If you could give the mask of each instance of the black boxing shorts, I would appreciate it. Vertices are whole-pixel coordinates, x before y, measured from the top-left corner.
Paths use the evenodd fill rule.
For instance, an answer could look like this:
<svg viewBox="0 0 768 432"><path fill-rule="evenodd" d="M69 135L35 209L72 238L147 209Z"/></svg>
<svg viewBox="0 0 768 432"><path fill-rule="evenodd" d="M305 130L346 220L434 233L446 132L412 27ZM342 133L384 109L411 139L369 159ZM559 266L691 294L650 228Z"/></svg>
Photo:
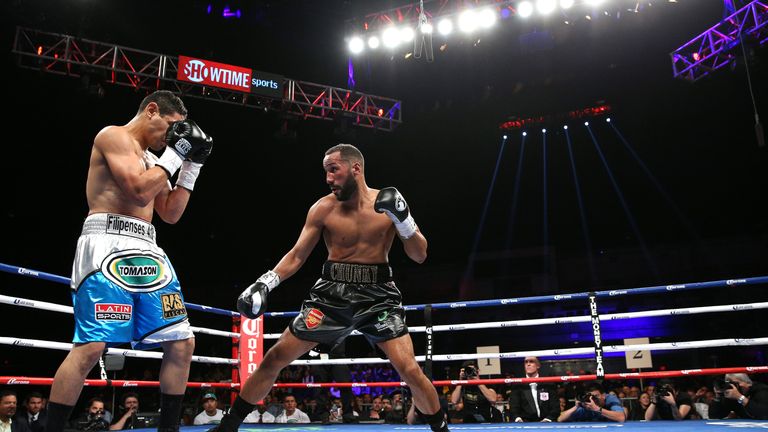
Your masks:
<svg viewBox="0 0 768 432"><path fill-rule="evenodd" d="M324 263L322 276L310 290L310 298L303 302L301 312L289 325L290 332L300 339L319 343L334 347L355 330L363 334L371 344L374 344L399 337L408 333L401 294L393 281L391 268L386 264L373 264L369 265L333 262Z"/></svg>

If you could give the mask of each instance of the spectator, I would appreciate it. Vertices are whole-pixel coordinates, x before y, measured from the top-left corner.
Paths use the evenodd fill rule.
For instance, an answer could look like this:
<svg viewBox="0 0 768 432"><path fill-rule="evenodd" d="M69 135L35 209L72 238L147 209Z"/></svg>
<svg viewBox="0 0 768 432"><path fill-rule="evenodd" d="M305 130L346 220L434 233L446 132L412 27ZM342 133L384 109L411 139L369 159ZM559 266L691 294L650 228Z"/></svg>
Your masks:
<svg viewBox="0 0 768 432"><path fill-rule="evenodd" d="M221 420L223 418L224 412L218 408L217 396L212 392L208 392L203 395L202 399L203 411L196 416L193 421L193 425L218 424Z"/></svg>
<svg viewBox="0 0 768 432"><path fill-rule="evenodd" d="M268 412L266 404L262 403L257 404L255 409L244 418L244 423L275 423L275 416Z"/></svg>
<svg viewBox="0 0 768 432"><path fill-rule="evenodd" d="M605 421L624 422L626 418L625 412L620 400L614 395L605 393L600 385L594 384L588 387L588 392L577 397L574 406L560 414L558 418L558 422L575 421L588 421L592 422Z"/></svg>
<svg viewBox="0 0 768 432"><path fill-rule="evenodd" d="M650 404L645 413L645 420L682 420L690 418L692 410L692 402L690 396L685 392L679 392L671 380L663 379L658 382L653 395L650 400Z"/></svg>
<svg viewBox="0 0 768 432"><path fill-rule="evenodd" d="M297 403L295 397L292 395L286 395L283 399L283 403L284 411L275 418L275 423L310 423L309 417L303 412L297 409Z"/></svg>
<svg viewBox="0 0 768 432"><path fill-rule="evenodd" d="M109 430L121 430L145 428L148 427L145 420L138 418L137 414L139 410L139 403L138 394L130 392L123 395L122 404L120 407L121 411L114 417L112 425L109 428Z"/></svg>
<svg viewBox="0 0 768 432"><path fill-rule="evenodd" d="M556 392L552 386L544 384L534 383L517 387L511 394L510 407L510 418L515 422L551 422L556 421L560 413L559 401L556 397ZM526 374L526 378L538 378L541 365L539 359L532 356L524 358L524 369Z"/></svg>
<svg viewBox="0 0 768 432"><path fill-rule="evenodd" d="M647 410L651 403L650 400L650 396L646 393L642 393L636 401L632 401L630 405L630 409L629 416L628 420L639 421L645 420L645 415Z"/></svg>
<svg viewBox="0 0 768 432"><path fill-rule="evenodd" d="M361 421L383 421L383 409L382 398L377 396L378 397L373 398L370 409L365 413L361 419Z"/></svg>
<svg viewBox="0 0 768 432"><path fill-rule="evenodd" d="M709 419L719 419L729 417L764 420L768 420L768 385L753 381L746 373L725 374L725 381L715 386L714 399L709 407Z"/></svg>
<svg viewBox="0 0 768 432"><path fill-rule="evenodd" d="M14 421L13 417L16 415L18 399L15 393L11 391L3 391L0 395L0 431L5 432L29 432L29 428L24 424Z"/></svg>
<svg viewBox="0 0 768 432"><path fill-rule="evenodd" d="M25 409L23 412L17 411L14 421L23 425L22 428L28 428L32 432L43 432L46 419L47 411L43 410L43 396L38 392L32 392L27 397L24 405Z"/></svg>

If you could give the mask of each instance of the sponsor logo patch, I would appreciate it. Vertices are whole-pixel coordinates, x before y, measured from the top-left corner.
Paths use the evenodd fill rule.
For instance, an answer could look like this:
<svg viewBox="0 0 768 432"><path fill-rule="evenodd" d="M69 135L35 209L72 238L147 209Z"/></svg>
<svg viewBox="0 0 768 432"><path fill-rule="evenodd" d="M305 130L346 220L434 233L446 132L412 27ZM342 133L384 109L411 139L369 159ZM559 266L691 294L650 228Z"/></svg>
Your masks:
<svg viewBox="0 0 768 432"><path fill-rule="evenodd" d="M177 293L173 293L169 294L165 294L161 295L161 299L163 315L163 319L169 319L187 315L185 307L181 299L181 296Z"/></svg>
<svg viewBox="0 0 768 432"><path fill-rule="evenodd" d="M152 291L165 287L172 281L172 273L164 258L157 254L147 251L130 250L117 252L106 257L102 264L102 272L109 280L130 291L137 291L141 292Z"/></svg>
<svg viewBox="0 0 768 432"><path fill-rule="evenodd" d="M95 319L98 321L121 321L126 322L131 320L132 316L132 305L125 304L105 303L97 303L94 305L95 309Z"/></svg>
<svg viewBox="0 0 768 432"><path fill-rule="evenodd" d="M308 329L314 329L318 327L322 322L326 316L322 312L316 309L311 309L306 313L305 318L305 324Z"/></svg>

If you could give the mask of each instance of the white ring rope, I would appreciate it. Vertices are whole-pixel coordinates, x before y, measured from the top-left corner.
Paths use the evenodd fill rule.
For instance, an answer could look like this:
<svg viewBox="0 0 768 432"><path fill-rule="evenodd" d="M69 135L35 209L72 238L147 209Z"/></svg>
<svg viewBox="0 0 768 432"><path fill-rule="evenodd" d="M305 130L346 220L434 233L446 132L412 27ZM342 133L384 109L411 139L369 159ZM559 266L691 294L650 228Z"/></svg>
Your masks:
<svg viewBox="0 0 768 432"><path fill-rule="evenodd" d="M29 339L4 337L0 336L0 344L37 348L41 348L70 351L72 347L72 343L67 343ZM126 357L143 358L162 359L164 353L153 351L144 351L114 348L107 348L106 354ZM201 363L237 365L239 361L235 359L201 356L192 355L192 361Z"/></svg>
<svg viewBox="0 0 768 432"><path fill-rule="evenodd" d="M748 339L722 339L698 341L692 341L630 345L604 345L604 352L620 352L650 350L671 350L733 346L768 345L768 337ZM550 350L524 351L500 353L454 354L442 355L433 355L433 361L449 361L494 358L503 359L524 358L528 356L567 356L581 354L594 354L594 347L587 347L583 348L570 348ZM290 364L296 365L358 364L390 363L388 359L374 358L355 358L350 359L304 360L296 360ZM425 361L425 356L416 356L416 360L420 362Z"/></svg>
<svg viewBox="0 0 768 432"><path fill-rule="evenodd" d="M723 339L627 345L604 345L604 352L621 352L632 351L692 349L731 346L741 346L768 345L768 337L761 338L735 339ZM528 356L564 356L594 353L594 347L570 348L548 350L526 351L498 353L457 354L437 355L432 356L434 361L448 361L493 358L503 359L524 358ZM0 337L0 344L38 348L45 348L63 350L70 350L73 344L57 342L18 338ZM296 360L290 364L296 365L358 364L388 363L390 360L379 358L348 358L346 359L307 360ZM107 354L129 357L162 359L162 353L124 349L108 348ZM193 356L193 361L203 363L226 364L238 364L239 360L213 357ZM416 360L421 362L425 361L425 356L416 356Z"/></svg>
<svg viewBox="0 0 768 432"><path fill-rule="evenodd" d="M73 314L73 307L46 302L15 297L0 295L0 303L18 306L28 307L43 310ZM196 333L206 334L231 338L239 338L240 334L238 333L191 326L191 330Z"/></svg>
<svg viewBox="0 0 768 432"><path fill-rule="evenodd" d="M768 302L761 302L757 303L737 304L686 308L643 311L626 313L604 314L599 315L601 321L619 320L646 317L690 315L703 313L724 312L764 309L768 309ZM580 316L576 317L549 318L506 321L443 325L432 326L434 332L517 327L586 322L591 322L591 316ZM411 333L425 332L425 326L414 326L408 328ZM278 339L282 333L264 333L264 339ZM362 335L357 331L353 331L351 335Z"/></svg>

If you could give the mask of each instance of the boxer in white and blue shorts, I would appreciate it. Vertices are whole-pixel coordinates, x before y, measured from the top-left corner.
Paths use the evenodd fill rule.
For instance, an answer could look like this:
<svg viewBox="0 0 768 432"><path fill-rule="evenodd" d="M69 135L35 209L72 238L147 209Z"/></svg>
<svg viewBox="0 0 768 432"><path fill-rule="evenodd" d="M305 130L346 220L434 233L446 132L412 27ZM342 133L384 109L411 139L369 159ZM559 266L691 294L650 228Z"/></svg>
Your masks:
<svg viewBox="0 0 768 432"><path fill-rule="evenodd" d="M107 346L115 346L130 342L136 348L152 348L165 341L182 340L194 337L189 324L180 285L173 267L162 249L155 243L155 228L144 220L127 216L107 213L97 213L86 217L78 243L71 281L75 319L74 343L106 342Z"/></svg>

